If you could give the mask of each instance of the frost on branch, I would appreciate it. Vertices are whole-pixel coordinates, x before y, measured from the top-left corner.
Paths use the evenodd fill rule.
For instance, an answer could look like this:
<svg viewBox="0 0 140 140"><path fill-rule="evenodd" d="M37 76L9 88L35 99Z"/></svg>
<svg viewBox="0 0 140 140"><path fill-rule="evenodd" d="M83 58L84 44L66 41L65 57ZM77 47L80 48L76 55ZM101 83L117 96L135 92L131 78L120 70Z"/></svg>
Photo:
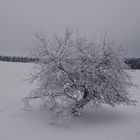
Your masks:
<svg viewBox="0 0 140 140"><path fill-rule="evenodd" d="M72 115L76 114L83 109L85 105L89 104L93 104L95 106L99 106L102 104L108 104L114 107L115 105L124 104L128 105L136 103L135 101L130 99L127 89L133 85L131 81L130 77L128 73L128 66L124 62L121 50L112 43L105 38L97 45L92 42L88 42L85 38L81 38L78 34L74 39L72 30L68 27L66 27L64 35L60 37L54 34L53 40L47 40L42 33L36 35L36 47L33 53L35 58L39 58L35 63L35 68L31 77L31 80L37 82L37 86L28 97L25 98L26 105L29 106L28 102L33 99L40 98L43 102L45 106L60 116L67 115Z"/></svg>

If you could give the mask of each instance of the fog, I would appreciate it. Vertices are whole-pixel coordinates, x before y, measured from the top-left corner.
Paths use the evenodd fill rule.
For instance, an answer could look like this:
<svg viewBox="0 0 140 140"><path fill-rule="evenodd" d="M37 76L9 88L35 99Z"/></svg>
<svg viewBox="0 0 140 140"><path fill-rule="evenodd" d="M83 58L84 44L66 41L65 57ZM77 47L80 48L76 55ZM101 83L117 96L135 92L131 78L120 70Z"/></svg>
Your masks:
<svg viewBox="0 0 140 140"><path fill-rule="evenodd" d="M36 32L43 31L46 36L50 38L54 32L61 34L63 31L65 26L68 25L76 29L78 27L81 34L92 40L98 41L103 36L105 31L107 31L107 35L119 45L121 45L127 48L129 57L140 57L140 1L138 0L0 0L0 54L13 55L25 55L26 48L32 47L33 34Z"/></svg>

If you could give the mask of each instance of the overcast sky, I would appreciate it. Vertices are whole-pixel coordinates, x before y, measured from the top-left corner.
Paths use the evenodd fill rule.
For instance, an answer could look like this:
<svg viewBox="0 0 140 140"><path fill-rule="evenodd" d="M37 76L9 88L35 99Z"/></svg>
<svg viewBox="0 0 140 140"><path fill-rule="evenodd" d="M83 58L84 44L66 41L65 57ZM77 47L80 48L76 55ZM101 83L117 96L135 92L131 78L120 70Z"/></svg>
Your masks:
<svg viewBox="0 0 140 140"><path fill-rule="evenodd" d="M107 30L108 36L113 40L119 45L120 44L128 49L129 56L136 57L140 57L140 0L0 0L0 54L23 55L26 48L32 47L33 34L42 30L46 35L50 37L54 31L57 33L62 33L66 24L74 28L79 28L80 33L86 36L90 39L99 40L104 34L105 30Z"/></svg>

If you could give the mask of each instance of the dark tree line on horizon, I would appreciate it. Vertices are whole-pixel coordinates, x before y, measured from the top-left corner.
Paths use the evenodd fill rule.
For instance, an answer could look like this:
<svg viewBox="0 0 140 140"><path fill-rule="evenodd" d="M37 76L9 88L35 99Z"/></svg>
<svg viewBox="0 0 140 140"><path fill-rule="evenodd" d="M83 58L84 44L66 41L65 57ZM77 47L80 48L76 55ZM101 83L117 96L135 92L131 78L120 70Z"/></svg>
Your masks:
<svg viewBox="0 0 140 140"><path fill-rule="evenodd" d="M28 63L38 61L36 60L38 59L29 57L19 56L10 56L0 55L0 61L13 62L21 62Z"/></svg>
<svg viewBox="0 0 140 140"><path fill-rule="evenodd" d="M21 56L12 56L0 55L0 61L12 62L16 62L31 63L39 60L38 59L38 58L27 57ZM130 68L135 69L140 69L140 58L127 58L124 60L126 61L124 62L130 66Z"/></svg>
<svg viewBox="0 0 140 140"><path fill-rule="evenodd" d="M126 60L125 58L125 63L129 65L130 68L135 69L140 69L140 58L127 58Z"/></svg>

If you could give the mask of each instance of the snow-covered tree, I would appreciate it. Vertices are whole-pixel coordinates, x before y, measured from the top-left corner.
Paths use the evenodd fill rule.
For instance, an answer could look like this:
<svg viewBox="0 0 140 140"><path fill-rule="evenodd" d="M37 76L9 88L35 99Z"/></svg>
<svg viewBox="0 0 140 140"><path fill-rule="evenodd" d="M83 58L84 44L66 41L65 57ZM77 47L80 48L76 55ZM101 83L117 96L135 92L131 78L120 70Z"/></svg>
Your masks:
<svg viewBox="0 0 140 140"><path fill-rule="evenodd" d="M38 58L35 64L35 69L31 77L32 82L36 80L37 86L28 97L25 98L25 102L27 106L29 106L28 102L32 99L40 98L43 102L46 107L50 109L57 114L62 115L72 115L76 114L87 105L91 104L94 106L101 106L101 104L108 104L114 107L115 105L124 104L128 105L136 103L135 101L130 99L128 92L128 87L133 86L130 77L128 73L128 67L125 63L120 49L111 42L106 39L106 37L102 40L100 44L96 44L92 42L88 42L86 39L79 36L78 32L76 37L73 36L73 31L68 27L66 27L64 35L60 37L55 34L52 40L47 40L42 33L36 35L36 47L34 51L33 50L34 57Z"/></svg>

